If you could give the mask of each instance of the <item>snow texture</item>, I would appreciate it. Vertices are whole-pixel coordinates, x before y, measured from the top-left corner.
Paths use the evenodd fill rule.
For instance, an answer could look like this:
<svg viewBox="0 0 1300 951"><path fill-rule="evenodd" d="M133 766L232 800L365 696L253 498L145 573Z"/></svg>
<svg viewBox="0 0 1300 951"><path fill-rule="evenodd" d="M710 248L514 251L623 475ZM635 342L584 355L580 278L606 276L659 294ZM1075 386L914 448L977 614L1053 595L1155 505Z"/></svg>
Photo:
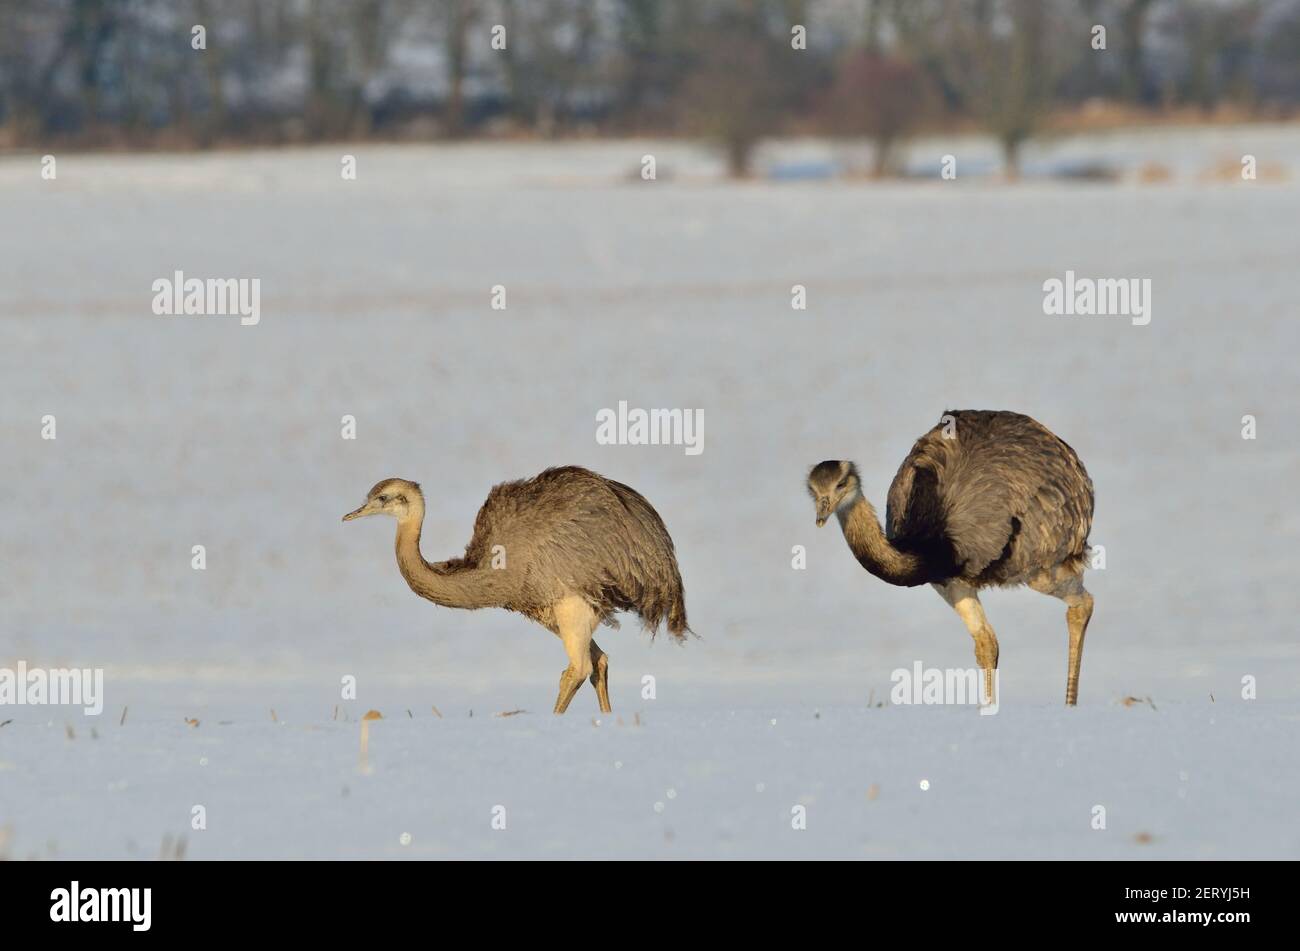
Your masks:
<svg viewBox="0 0 1300 951"><path fill-rule="evenodd" d="M155 857L165 835L191 858L276 857L1299 857L1300 681L1297 385L1300 132L1263 126L1067 142L1028 155L1027 168L1097 159L1127 170L1156 156L1187 172L1162 185L977 181L895 183L719 181L717 159L681 144L634 142L549 146L363 147L187 156L59 156L57 181L40 180L38 155L0 159L0 486L0 665L104 667L106 711L96 718L69 707L0 706L0 853L12 857ZM888 588L858 567L833 522L818 530L802 482L810 464L851 457L877 507L911 442L948 407L1013 409L1036 417L1077 449L1097 487L1093 542L1106 548L1106 568L1087 575L1097 605L1084 652L1079 708L1065 710L1065 607L1029 590L988 592L984 603L1001 644L1001 709L890 705L891 670L974 665L969 634L932 590ZM396 571L390 521L339 522L379 478L402 475L424 485L426 558L459 554L489 486L557 464L582 464L635 487L655 505L675 538L695 641L648 640L633 622L597 636L610 655L613 715L600 716L588 685L562 719L549 714L564 656L556 638L514 614L443 610L412 595ZM1152 279L1152 322L1043 315L1043 283L1066 273ZM261 279L261 320L153 316L151 283L180 269L188 276ZM619 404L704 409L704 448L597 445L596 413ZM1282 182L1200 183L1193 171L1249 152L1289 172ZM764 166L834 150L803 143L766 152ZM951 142L916 144L909 164L934 169ZM644 153L658 156L659 182L636 176ZM340 180L341 153L357 155L358 181ZM366 765L360 766L361 715L371 708ZM793 284L807 286L808 310L790 309ZM508 310L488 306L494 284L507 287ZM39 438L43 415L57 416L57 440ZM358 439L340 439L342 415L356 416ZM340 700L341 677L357 678L358 699ZM191 569L192 545L206 546L207 570ZM1245 414L1257 417L1258 439L1240 438ZM190 828L193 806L205 806L207 829Z"/></svg>

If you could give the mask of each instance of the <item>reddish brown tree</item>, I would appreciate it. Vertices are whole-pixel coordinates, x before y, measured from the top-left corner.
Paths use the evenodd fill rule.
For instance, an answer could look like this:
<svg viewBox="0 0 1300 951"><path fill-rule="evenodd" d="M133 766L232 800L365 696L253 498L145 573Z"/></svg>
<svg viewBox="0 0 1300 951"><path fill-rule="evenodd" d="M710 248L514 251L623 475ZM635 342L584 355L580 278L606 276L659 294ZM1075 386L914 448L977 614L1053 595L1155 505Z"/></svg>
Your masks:
<svg viewBox="0 0 1300 951"><path fill-rule="evenodd" d="M839 133L868 137L873 145L873 174L879 177L892 172L897 144L918 127L934 100L926 73L905 59L859 50L849 55L840 66L831 95L832 122Z"/></svg>

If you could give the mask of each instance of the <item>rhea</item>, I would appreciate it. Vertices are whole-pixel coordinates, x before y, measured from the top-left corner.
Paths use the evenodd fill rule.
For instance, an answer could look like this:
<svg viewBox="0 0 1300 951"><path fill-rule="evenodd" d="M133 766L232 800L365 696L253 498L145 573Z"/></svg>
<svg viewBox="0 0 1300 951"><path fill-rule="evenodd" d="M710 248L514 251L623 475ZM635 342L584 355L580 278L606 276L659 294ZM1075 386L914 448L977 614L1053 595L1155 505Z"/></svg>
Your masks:
<svg viewBox="0 0 1300 951"><path fill-rule="evenodd" d="M532 479L501 483L491 490L476 517L474 531L463 556L432 564L423 558L419 544L426 505L418 483L394 477L375 484L363 505L343 517L344 521L382 513L397 519L396 554L399 570L413 592L441 606L469 609L495 607L521 613L559 636L570 661L561 676L554 713L563 714L584 680L591 679L602 712L610 712L607 656L592 638L600 622L616 628L615 612L635 612L652 637L662 623L679 643L689 634L682 583L671 538L659 514L642 495L625 485L585 469L573 466L547 469Z"/></svg>
<svg viewBox="0 0 1300 951"><path fill-rule="evenodd" d="M992 698L999 655L998 640L983 611L978 591L989 586L1026 586L1064 601L1069 639L1065 704L1075 706L1084 638L1093 609L1093 599L1082 583L1094 506L1093 485L1079 457L1070 446L1032 418L1012 412L963 410L946 412L937 425L918 439L900 466L889 490L884 528L862 492L857 467L850 461L824 461L813 467L806 482L816 505L816 523L821 527L834 512L851 551L867 571L890 584L906 586L932 585L961 618L973 639L977 664L984 672L986 696Z"/></svg>

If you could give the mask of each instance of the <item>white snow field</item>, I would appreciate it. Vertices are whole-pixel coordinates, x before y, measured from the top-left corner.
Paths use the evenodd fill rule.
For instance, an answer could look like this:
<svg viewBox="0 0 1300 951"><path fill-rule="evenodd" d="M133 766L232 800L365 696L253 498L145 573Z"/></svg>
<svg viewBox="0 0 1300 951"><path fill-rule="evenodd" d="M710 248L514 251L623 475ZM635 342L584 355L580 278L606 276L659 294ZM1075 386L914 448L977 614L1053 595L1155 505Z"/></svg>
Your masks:
<svg viewBox="0 0 1300 951"><path fill-rule="evenodd" d="M960 173L993 155L983 143L918 143L914 168L956 150L957 181L724 183L707 153L671 143L362 147L172 156L57 156L57 180L41 180L39 154L0 158L0 666L104 668L104 713L94 718L71 706L0 706L0 857L153 857L183 841L185 857L1300 858L1300 641L1299 376L1300 128L1259 126L1056 142L1028 162L1111 160L1125 173L1116 185L1032 179L1011 187ZM1063 708L1067 635L1062 604L1026 590L989 592L984 600L1001 645L1000 710L890 704L892 670L973 666L970 635L933 591L889 588L858 567L833 523L819 530L802 479L820 459L853 458L879 508L901 457L946 408L1012 408L1040 419L1078 450L1097 486L1094 540L1107 562L1087 577L1097 605L1085 647L1079 708ZM565 658L556 638L515 614L445 610L412 595L395 569L391 521L339 522L380 478L420 480L429 506L423 549L430 560L460 553L489 486L566 462L588 466L643 491L675 537L696 641L649 640L633 620L596 636L610 655L613 715L599 716L590 686L561 719L549 713ZM1045 316L1042 283L1066 274L1152 280L1152 320ZM261 319L154 316L152 282L180 270L190 277L260 279ZM596 412L619 405L704 410L703 448L597 445ZM1198 171L1249 153L1273 171L1257 181L1202 182ZM1156 158L1176 171L1169 183L1138 185L1129 172ZM834 150L798 142L767 153L765 164ZM635 177L644 153L658 156L659 181ZM341 180L342 154L357 156L358 180ZM360 762L361 716L370 709L367 759ZM807 311L791 309L792 285L807 287ZM507 310L490 308L493 285L506 287ZM355 416L357 439L340 438L343 416Z"/></svg>

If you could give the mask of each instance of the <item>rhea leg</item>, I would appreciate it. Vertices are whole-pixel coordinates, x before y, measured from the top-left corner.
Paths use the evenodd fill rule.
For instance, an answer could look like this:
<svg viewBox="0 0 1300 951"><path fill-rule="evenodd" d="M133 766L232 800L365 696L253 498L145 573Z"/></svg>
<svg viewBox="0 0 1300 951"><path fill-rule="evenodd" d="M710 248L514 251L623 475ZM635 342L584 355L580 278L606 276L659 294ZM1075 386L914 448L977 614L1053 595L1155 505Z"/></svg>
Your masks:
<svg viewBox="0 0 1300 951"><path fill-rule="evenodd" d="M1077 705L1078 684L1084 638L1093 610L1093 598L1084 590L1074 604L1067 601L1067 622L1069 629L1069 650L1066 697L1066 705Z"/></svg>
<svg viewBox="0 0 1300 951"><path fill-rule="evenodd" d="M1053 572L1045 572L1029 583L1033 589L1061 599L1067 604L1067 624L1069 632L1069 646L1066 693L1066 705L1077 705L1078 685L1084 639L1093 610L1093 599L1083 586L1081 571L1071 570L1059 566Z"/></svg>
<svg viewBox="0 0 1300 951"><path fill-rule="evenodd" d="M600 709L603 714L612 712L608 691L608 661L607 654L592 640L590 644L590 654L593 670L590 680L597 692Z"/></svg>
<svg viewBox="0 0 1300 951"><path fill-rule="evenodd" d="M556 625L569 659L569 665L561 675L554 713L561 714L565 712L574 695L585 679L594 674L592 635L598 620L595 613L582 598L571 596L561 599L554 607Z"/></svg>
<svg viewBox="0 0 1300 951"><path fill-rule="evenodd" d="M593 640L590 644L590 652L593 669L590 680L597 692L599 705L601 712L606 713L612 712L608 691L608 656Z"/></svg>
<svg viewBox="0 0 1300 951"><path fill-rule="evenodd" d="M962 619L973 639L977 663L984 673L986 702L996 704L994 680L999 658L999 646L994 632L987 620L975 588L963 582L953 581L943 585L933 586Z"/></svg>

